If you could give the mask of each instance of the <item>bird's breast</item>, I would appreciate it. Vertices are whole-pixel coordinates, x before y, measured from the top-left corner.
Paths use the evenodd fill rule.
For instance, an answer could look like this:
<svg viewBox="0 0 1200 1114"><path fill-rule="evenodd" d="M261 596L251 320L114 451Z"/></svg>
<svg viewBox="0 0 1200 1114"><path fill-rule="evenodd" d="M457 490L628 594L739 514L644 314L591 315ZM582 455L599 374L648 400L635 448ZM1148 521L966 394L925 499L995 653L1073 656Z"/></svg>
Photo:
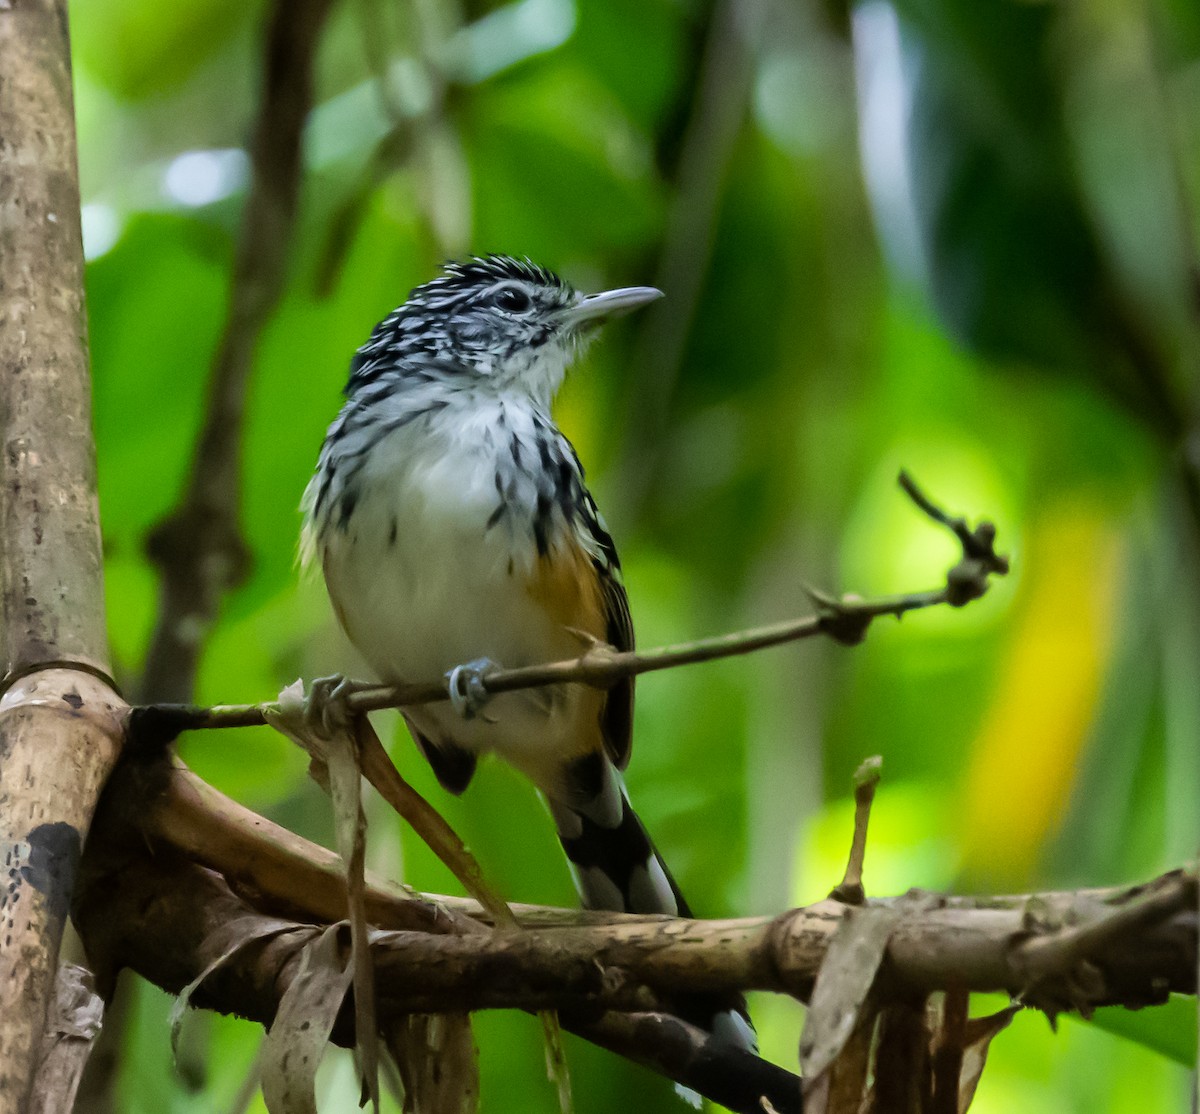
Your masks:
<svg viewBox="0 0 1200 1114"><path fill-rule="evenodd" d="M563 631L570 626L603 635L597 581L564 513L545 483L544 461L533 434L510 415L501 421L401 427L373 447L359 468L349 492L353 513L325 529L321 543L324 573L336 611L351 640L383 679L428 680L456 664L486 655L508 666L547 660L548 654L577 652L578 640Z"/></svg>

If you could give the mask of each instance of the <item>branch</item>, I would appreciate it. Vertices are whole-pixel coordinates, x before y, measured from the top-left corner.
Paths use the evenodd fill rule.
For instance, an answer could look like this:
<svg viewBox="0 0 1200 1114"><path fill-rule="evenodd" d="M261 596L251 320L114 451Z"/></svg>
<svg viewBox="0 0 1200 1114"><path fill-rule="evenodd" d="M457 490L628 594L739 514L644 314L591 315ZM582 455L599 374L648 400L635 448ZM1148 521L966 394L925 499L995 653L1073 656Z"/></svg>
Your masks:
<svg viewBox="0 0 1200 1114"><path fill-rule="evenodd" d="M461 931L454 917L434 921L429 930L378 933L373 942L381 1025L403 1012L561 1008L572 1026L587 1032L602 1011L651 1009L680 991L773 990L806 997L847 907L828 900L775 917L709 922L613 915L607 924L502 932ZM953 984L965 990L1002 990L1019 997L1031 988L1021 946L1033 937L1066 938L1083 925L1113 924L1091 947L1072 947L1059 968L1042 965L1036 986L1081 1010L1104 1004L1142 1005L1162 1000L1168 991L1195 992L1196 875L1180 871L1104 903L1063 895L1056 923L1030 918L1035 899L1022 908L974 908L935 902L909 903L889 943L880 996L898 1001ZM232 891L221 876L162 848L152 854L138 837L123 841L106 832L75 911L93 962L108 973L126 965L175 993L239 939L245 942L197 991L196 1002L269 1023L306 940L319 933L320 918L281 919L261 913ZM334 1037L340 1044L351 1041L353 1010L346 1010ZM1086 986L1076 977L1081 962L1090 965ZM646 1056L658 1055L652 1043L645 1045Z"/></svg>
<svg viewBox="0 0 1200 1114"><path fill-rule="evenodd" d="M165 846L223 875L235 891L249 896L260 909L287 916L305 916L327 924L344 916L346 907L344 868L336 854L251 811L207 783L176 759L172 767L125 765L110 786L105 801L106 811L137 833L138 840L152 847ZM464 932L496 923L476 900L444 895L425 896L367 873L366 908L370 923L386 928ZM941 907L948 910L1019 912L1077 902L1115 906L1153 891L1152 884L1141 888L1111 887L1058 893L938 898ZM643 918L634 915L516 903L508 903L520 925L533 928L634 923Z"/></svg>
<svg viewBox="0 0 1200 1114"><path fill-rule="evenodd" d="M1196 973L1188 958L1196 943L1196 923L1187 919L1197 897L1195 869L1168 874L1145 885L1033 895L928 898L909 906L889 942L883 991L903 995L940 989L953 981L972 991L1004 991L1037 1004L1061 1000L1078 1010L1101 1004L1141 1004L1160 1000L1167 989L1194 993ZM637 941L664 932L680 938L647 961L676 971L665 983L643 975L660 989L772 989L805 997L849 905L829 900L778 917L708 922L513 904L511 908L536 953L542 941L587 941L581 954L600 955L608 941ZM171 769L151 808L141 810L131 842L184 854L225 875L261 909L321 924L344 916L345 891L336 856L234 803L184 768ZM401 929L407 938L434 933L476 937L460 946L490 954L478 934L487 917L478 904L468 899L418 895L368 876L366 891L368 915L374 924ZM700 975L688 966L726 945L731 949L721 973ZM1081 964L1100 962L1105 975L1081 992L1072 981ZM772 952L766 965L749 953L764 946ZM865 906L890 907L901 899L871 899Z"/></svg>
<svg viewBox="0 0 1200 1114"><path fill-rule="evenodd" d="M196 445L188 485L179 506L149 534L146 550L162 576L159 612L146 663L141 689L150 698L176 700L191 699L204 637L216 619L223 596L244 581L251 559L240 529L241 469L246 390L259 338L282 294L299 193L303 130L311 106L315 52L332 0L275 0L266 37L264 90L250 150L252 173L238 241L225 327L213 363L205 421Z"/></svg>
<svg viewBox="0 0 1200 1114"><path fill-rule="evenodd" d="M495 670L483 675L482 684L489 694L568 683L581 683L606 690L621 679L665 669L739 655L822 635L849 646L862 642L873 620L941 605L961 606L984 595L993 575L1006 575L1009 561L994 551L995 527L987 520L971 531L962 519L949 516L923 495L906 473L901 473L899 484L925 514L954 533L962 548L962 559L947 574L943 588L869 600L852 597L837 599L809 589L817 614L726 635L642 651L619 652L602 643L592 642L579 657L550 663ZM185 730L258 726L280 710L277 702L204 707L176 704L150 704L133 709L130 731L140 744L153 749ZM346 708L351 714L448 700L446 680L386 685L361 685L346 695Z"/></svg>
<svg viewBox="0 0 1200 1114"><path fill-rule="evenodd" d="M174 994L235 945L227 961L219 964L191 998L194 1004L237 1014L269 1026L282 996L297 973L301 948L322 931L309 920L290 922L261 914L232 891L221 876L163 849L151 855L140 841L115 838L120 832L108 831L90 861L88 884L73 911L88 945L89 962L110 979L125 965ZM768 1093L779 1111L797 1110L798 1081L794 1075L742 1052L712 1048L699 1031L659 1015L611 1016L603 1012L608 1000L640 1005L653 1004L656 996L633 985L611 987L606 996L593 996L577 985L557 993L546 987L524 997L534 1003L538 997L575 1007L563 1017L564 1027L713 1097L736 1110L759 1111L758 1094ZM388 939L475 941L519 938L526 934L480 932L477 925L469 937L444 935L452 921L447 917L432 932L385 934L374 949L379 994L378 1023L385 1031L418 1000L380 972L380 959L389 953ZM337 1044L353 1046L353 1008L344 1008L331 1038ZM497 1004L519 1003L489 978L479 1001L491 996ZM599 969L586 958L576 964L577 973L595 984ZM446 999L434 1003L440 1012L450 1008ZM433 965L442 962L432 953L426 957Z"/></svg>
<svg viewBox="0 0 1200 1114"><path fill-rule="evenodd" d="M806 997L849 907L830 900L771 919L707 922L513 905L525 934L491 933L483 909L468 899L421 896L368 875L364 902L372 924L402 930L379 943L381 1024L401 1009L509 1006L534 1009L548 1002L566 1010L566 1027L737 1109L746 1108L713 1081L725 1080L782 1096L795 1093L792 1077L758 1061L714 1067L713 1049L659 1015L596 1013L609 1006L646 1007L682 988L764 987ZM243 808L181 766L127 762L107 795L100 836L89 848L86 891L76 911L93 958L107 971L126 963L170 991L186 984L219 953L230 924L321 925L343 918L346 907L345 875L336 855ZM1178 872L1141 887L1041 895L929 898L906 910L889 939L879 994L896 1002L949 985L1009 992L1035 1004L1086 1010L1104 1002L1139 1004L1160 1000L1168 990L1193 990L1195 873ZM275 977L296 955L277 942L249 947L231 970L204 983L210 1006L268 1021L286 984ZM1066 948L1082 925L1097 936ZM1027 958L1040 947L1047 960ZM790 1109L780 1096L775 1109Z"/></svg>

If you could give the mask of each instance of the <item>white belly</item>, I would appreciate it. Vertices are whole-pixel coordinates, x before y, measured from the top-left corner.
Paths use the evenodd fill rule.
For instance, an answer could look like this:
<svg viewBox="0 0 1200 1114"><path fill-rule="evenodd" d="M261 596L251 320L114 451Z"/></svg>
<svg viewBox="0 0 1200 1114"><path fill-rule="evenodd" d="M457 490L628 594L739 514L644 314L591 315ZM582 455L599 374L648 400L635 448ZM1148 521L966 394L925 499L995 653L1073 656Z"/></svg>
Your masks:
<svg viewBox="0 0 1200 1114"><path fill-rule="evenodd" d="M380 466L364 476L348 529L330 528L323 539L323 566L329 592L347 635L383 681L436 681L454 666L485 657L507 668L578 655L581 641L539 607L527 592L528 572L538 557L532 534L516 514L505 514L488 526L500 502L493 464L476 446L429 443L400 430L389 450L371 454ZM408 716L434 743L443 738L477 752L494 749L535 778L548 755L574 752L582 705L595 702L595 690L570 686L501 695L489 702L483 716L465 721L447 702L406 710Z"/></svg>

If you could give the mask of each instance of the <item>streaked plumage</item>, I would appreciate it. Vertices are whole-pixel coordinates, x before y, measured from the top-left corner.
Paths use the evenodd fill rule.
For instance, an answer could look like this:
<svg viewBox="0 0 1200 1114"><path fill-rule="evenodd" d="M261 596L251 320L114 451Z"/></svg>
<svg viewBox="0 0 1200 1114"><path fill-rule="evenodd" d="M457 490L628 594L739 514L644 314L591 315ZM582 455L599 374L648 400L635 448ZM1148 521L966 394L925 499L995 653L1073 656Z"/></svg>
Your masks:
<svg viewBox="0 0 1200 1114"><path fill-rule="evenodd" d="M586 487L582 465L549 413L567 367L600 321L660 296L640 287L585 298L559 277L527 261L496 256L448 265L442 276L412 291L407 301L380 323L352 361L346 404L330 428L305 499L304 556L321 565L339 622L368 662L385 681L429 679L481 657L511 667L576 656L588 636L631 650L633 630L614 543ZM688 914L687 906L629 804L619 773L630 759L634 683L626 681L605 692L577 684L496 695L475 718L465 718L448 702L407 709L404 717L443 785L455 793L467 788L479 756L493 751L527 775L547 799L587 905L618 910Z"/></svg>

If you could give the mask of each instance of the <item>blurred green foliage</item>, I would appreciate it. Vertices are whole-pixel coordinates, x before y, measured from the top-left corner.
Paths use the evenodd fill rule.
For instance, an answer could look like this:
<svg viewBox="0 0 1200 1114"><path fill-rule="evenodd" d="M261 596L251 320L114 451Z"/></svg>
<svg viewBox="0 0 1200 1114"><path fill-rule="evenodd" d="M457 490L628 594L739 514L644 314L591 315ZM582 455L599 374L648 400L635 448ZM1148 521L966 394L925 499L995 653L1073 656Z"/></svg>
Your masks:
<svg viewBox="0 0 1200 1114"><path fill-rule="evenodd" d="M322 52L301 222L286 299L259 346L245 464L245 528L256 558L253 579L230 601L206 655L199 697L208 702L265 699L296 676L359 669L335 630L319 585L300 582L293 563L300 497L356 345L442 258L472 250L526 253L586 286L662 281L669 297L651 313L614 328L565 387L560 410L621 546L640 643L648 647L805 611L804 584L868 594L937 584L953 549L893 488L903 464L949 509L995 519L1016 571L979 604L878 627L860 649L810 645L648 677L640 685L631 792L696 908L710 915L769 912L822 896L839 876L850 831L849 774L865 755L886 760L866 865L869 891L1054 887L1148 877L1197 851L1200 613L1194 477L1186 472L1196 394L1195 248L1200 178L1200 16L1182 0L1092 0L1074 5L988 0L870 0L848 13L837 3L542 0L397 5L351 0L337 7ZM142 539L177 497L200 418L205 378L225 309L260 62L263 3L94 0L73 7L97 431L113 651L127 679L138 673L157 599ZM1051 1033L1038 1017L1021 1017L995 1044L975 1110L1116 1112L1183 1108L1196 1011L1173 1006ZM442 808L511 898L570 904L572 890L543 809L510 770L487 764L464 801L447 799L390 721L401 768ZM129 1111L229 1110L253 1059L257 1030L226 1018L198 1030L208 1074L190 1090L170 1068L161 992L136 990L117 1107ZM328 839L328 808L288 744L264 731L186 738L184 758L221 788L308 836ZM479 1020L485 1102L491 1111L555 1109L534 1022L499 1014ZM675 1109L671 1088L574 1041L570 1049L578 1109ZM375 807L371 853L379 868L434 892L453 885L427 852ZM794 1068L799 1010L764 999L757 1007L765 1048ZM346 1061L330 1056L323 1111L356 1108Z"/></svg>

